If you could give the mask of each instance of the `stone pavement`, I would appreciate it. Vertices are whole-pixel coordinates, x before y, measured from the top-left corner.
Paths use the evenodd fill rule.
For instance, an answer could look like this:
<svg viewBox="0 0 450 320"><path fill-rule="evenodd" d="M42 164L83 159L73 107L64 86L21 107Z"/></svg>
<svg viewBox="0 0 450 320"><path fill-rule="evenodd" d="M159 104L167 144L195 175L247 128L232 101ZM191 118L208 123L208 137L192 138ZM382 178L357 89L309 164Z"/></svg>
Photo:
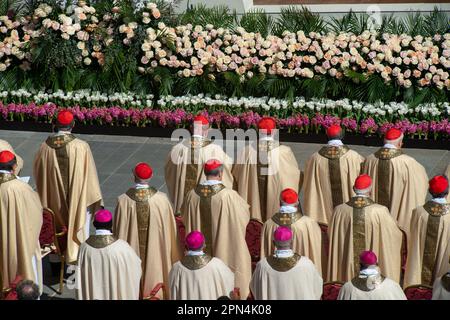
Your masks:
<svg viewBox="0 0 450 320"><path fill-rule="evenodd" d="M117 197L132 185L133 179L131 171L135 164L142 161L150 163L154 171L154 175L151 181L153 186L163 192L167 191L164 179L164 163L174 142L167 138L159 138L118 136L89 135L76 134L78 137L88 142L94 155L105 204L106 208L113 212ZM23 158L25 163L22 176L32 176L32 165L35 154L40 145L47 137L49 133L0 130L0 139L6 140L14 147L16 152ZM429 176L442 173L450 162L450 151L441 150L405 149L406 153L413 157L425 167ZM55 291L58 280L51 276L47 259L44 262L45 268L44 281L47 285L45 289L43 299L75 298L74 290L65 289L62 295L58 295ZM303 171L305 162L309 156L320 148L319 144L296 143L285 143L291 147ZM362 155L366 156L375 151L378 147L356 146L350 146ZM29 184L34 185L33 179Z"/></svg>

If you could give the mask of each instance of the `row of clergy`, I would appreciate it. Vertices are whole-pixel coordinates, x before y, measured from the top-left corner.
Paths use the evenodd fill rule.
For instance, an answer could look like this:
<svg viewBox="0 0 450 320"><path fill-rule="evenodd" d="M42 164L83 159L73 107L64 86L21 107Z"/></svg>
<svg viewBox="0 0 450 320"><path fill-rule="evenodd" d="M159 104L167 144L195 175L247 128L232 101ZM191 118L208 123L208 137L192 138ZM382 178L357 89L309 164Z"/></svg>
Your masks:
<svg viewBox="0 0 450 320"><path fill-rule="evenodd" d="M257 160L265 152L269 159L265 169L278 162L278 168L272 175L262 174L264 165L243 160L231 168L221 160L227 156L219 147L207 139L209 124L206 118L199 116L194 119L194 135L173 148L166 164L165 173L170 199L150 186L151 168L143 163L135 167L136 185L119 197L116 212L116 221L123 219L123 236L140 256L145 275L141 288L141 295L145 295L159 282L167 283L168 271L179 255L172 206L182 213L187 230L200 230L206 235L207 247L215 256L220 257L236 274L237 287L243 288L243 298L251 275L250 260L245 242L245 228L251 218L275 223L284 213L279 210L279 195L283 189L291 187L296 192L300 187L300 173L294 156L289 148L274 142L275 120L264 117L259 124L261 135L256 147L251 145L244 150L242 157L252 158L255 153ZM58 114L55 126L56 130L41 146L35 158L33 170L38 194L25 196L27 192L12 192L13 196L1 199L7 203L1 213L16 219L1 219L12 223L1 223L10 240L2 242L2 250L17 253L3 258L1 269L3 288L18 274L39 277L39 254L34 235L39 233L42 206L55 211L58 228L66 227L68 231L67 262L77 264L79 245L88 239L92 211L96 212L103 204L94 161L88 144L73 135L71 131L75 123L73 113L63 111ZM448 205L443 198L424 207L427 216L418 220L421 224L412 222L413 209L424 203L427 178L423 167L401 151L403 134L394 128L386 133L384 147L366 160L362 167L373 179L374 201L386 204L392 216L407 234L409 244L418 244L416 258L419 262L437 260L448 255ZM342 129L332 125L327 131L330 142L309 160L304 174L305 214L299 221L310 219L322 223L331 223L335 204L348 203L355 194L351 187L361 168L361 157L341 143ZM12 153L4 155L4 170L0 174L0 188L14 187L32 192L31 188L14 177L23 161ZM385 248L393 245L372 232L365 232L366 249L371 249L372 237ZM29 206L23 218L9 204L22 200ZM318 270L328 264L313 256L312 249L309 253L299 252L315 261ZM327 279L345 281L350 279L339 275L335 277L332 272L323 272ZM449 265L443 262L431 278L435 278ZM353 241L340 240L348 250L353 249ZM410 283L429 283L417 275ZM418 239L409 235L412 224L420 231L412 232ZM208 165L215 167L207 178ZM287 212L295 223L297 215ZM237 192L232 189L234 175ZM354 269L354 259L347 266ZM219 160L206 162L214 157ZM365 238L356 232L360 240ZM395 280L400 275L392 275ZM229 239L228 234L236 235ZM366 206L363 212L371 208Z"/></svg>

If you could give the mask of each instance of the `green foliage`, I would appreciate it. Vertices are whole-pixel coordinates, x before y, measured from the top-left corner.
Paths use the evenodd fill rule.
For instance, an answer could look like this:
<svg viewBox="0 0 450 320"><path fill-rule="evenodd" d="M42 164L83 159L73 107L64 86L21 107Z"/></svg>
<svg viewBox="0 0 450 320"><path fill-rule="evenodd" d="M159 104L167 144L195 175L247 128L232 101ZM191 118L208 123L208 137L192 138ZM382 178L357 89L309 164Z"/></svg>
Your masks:
<svg viewBox="0 0 450 320"><path fill-rule="evenodd" d="M351 11L349 13L345 14L342 18L338 18L332 17L329 26L330 30L336 33L343 32L350 32L356 34L360 34L365 30L369 30L369 16L365 13L357 15L355 12Z"/></svg>
<svg viewBox="0 0 450 320"><path fill-rule="evenodd" d="M239 25L245 29L246 31L251 32L260 33L264 37L272 33L274 26L274 21L272 17L268 15L261 9L254 9L244 14L239 21Z"/></svg>
<svg viewBox="0 0 450 320"><path fill-rule="evenodd" d="M195 26L199 25L204 27L208 24L212 24L214 27L219 28L234 29L235 23L235 14L231 14L229 8L225 5L209 8L205 4L200 4L189 9L178 17L178 24L183 25L191 23L194 27Z"/></svg>
<svg viewBox="0 0 450 320"><path fill-rule="evenodd" d="M288 31L295 32L302 30L307 34L311 32L324 33L327 31L327 24L319 14L311 12L307 8L303 7L300 8L292 6L287 7L289 8L282 8L280 16L276 22L274 30L276 35L281 36L284 31Z"/></svg>

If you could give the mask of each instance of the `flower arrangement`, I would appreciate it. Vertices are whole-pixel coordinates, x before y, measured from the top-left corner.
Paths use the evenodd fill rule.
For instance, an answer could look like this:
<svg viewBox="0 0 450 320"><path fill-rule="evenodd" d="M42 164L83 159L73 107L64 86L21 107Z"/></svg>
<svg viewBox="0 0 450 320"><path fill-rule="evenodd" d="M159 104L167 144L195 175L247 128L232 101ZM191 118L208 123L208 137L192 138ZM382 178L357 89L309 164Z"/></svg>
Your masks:
<svg viewBox="0 0 450 320"><path fill-rule="evenodd" d="M443 31L448 17L443 12L435 12L428 19L442 18L444 27L420 33L413 30L409 33L394 33L385 26L378 30L368 30L366 25L349 33L343 18L341 28L325 28L323 21L314 29L303 24L304 30L288 30L286 21L278 20L278 28L267 31L265 25L259 29L246 22L245 16L236 25L216 26L206 18L203 25L196 24L195 13L187 13L179 19L173 19L164 2L143 2L136 8L131 8L128 1L117 1L108 6L106 1L96 1L91 6L84 0L63 8L49 4L51 0L39 2L29 14L12 18L0 15L0 73L5 77L0 82L0 89L6 90L19 89L23 86L36 89L70 90L92 88L104 91L135 91L160 95L181 95L197 93L239 96L270 96L292 100L296 96L303 96L339 100L345 98L373 103L380 99L385 102L398 101L417 105L426 102L444 102L449 100L450 84L450 33ZM306 21L313 14L302 11L293 14Z"/></svg>

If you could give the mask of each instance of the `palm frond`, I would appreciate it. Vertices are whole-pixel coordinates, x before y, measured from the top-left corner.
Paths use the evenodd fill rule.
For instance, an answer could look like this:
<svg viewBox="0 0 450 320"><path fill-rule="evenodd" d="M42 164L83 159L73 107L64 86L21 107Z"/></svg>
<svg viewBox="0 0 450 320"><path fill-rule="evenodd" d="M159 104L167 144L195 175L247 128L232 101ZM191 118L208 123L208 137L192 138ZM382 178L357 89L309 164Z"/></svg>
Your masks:
<svg viewBox="0 0 450 320"><path fill-rule="evenodd" d="M275 27L275 34L280 35L286 30L291 32L304 31L306 34L312 32L323 33L327 31L327 22L323 20L319 14L311 12L305 7L298 8L298 7L291 6L287 8L282 8L280 16L277 21Z"/></svg>
<svg viewBox="0 0 450 320"><path fill-rule="evenodd" d="M241 18L239 22L240 26L244 28L247 32L251 32L260 33L264 37L272 33L274 25L274 21L272 17L264 12L264 10L260 9L254 9L244 14Z"/></svg>
<svg viewBox="0 0 450 320"><path fill-rule="evenodd" d="M450 25L450 15L445 12L441 11L436 7L429 15L428 17L425 17L426 22L423 27L424 35L431 36L438 34L443 34L449 31Z"/></svg>
<svg viewBox="0 0 450 320"><path fill-rule="evenodd" d="M189 23L194 26L198 25L203 26L210 24L217 28L223 27L221 28L234 29L234 16L230 12L229 8L223 5L210 8L203 4L198 4L198 5L188 10L179 16L178 23L183 25Z"/></svg>

